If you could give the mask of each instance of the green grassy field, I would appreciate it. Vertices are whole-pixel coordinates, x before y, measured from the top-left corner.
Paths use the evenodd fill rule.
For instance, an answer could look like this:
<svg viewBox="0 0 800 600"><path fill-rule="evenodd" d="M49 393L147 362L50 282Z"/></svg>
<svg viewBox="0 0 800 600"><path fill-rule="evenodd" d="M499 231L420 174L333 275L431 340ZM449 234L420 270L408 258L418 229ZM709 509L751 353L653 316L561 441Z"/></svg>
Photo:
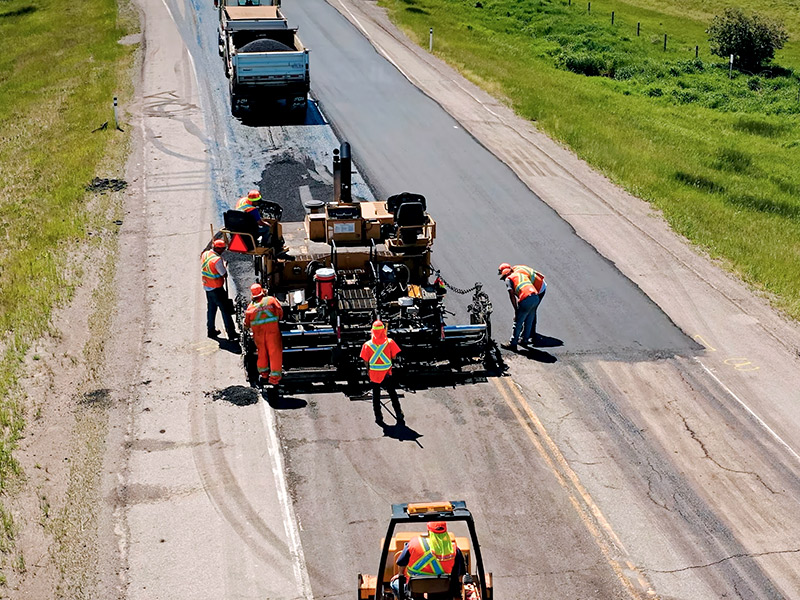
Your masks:
<svg viewBox="0 0 800 600"><path fill-rule="evenodd" d="M99 170L112 164L121 173L128 142L127 135L113 130L113 121L108 130L92 133L102 122L112 120L111 101L116 94L124 99L131 89L129 73L134 49L117 43L134 23L132 15L120 20L116 0L95 0L91 2L64 2L52 0L0 0L0 238L4 243L0 258L0 459L0 493L19 470L12 454L25 422L17 382L23 358L32 341L48 330L52 309L68 300L82 276L76 265L88 244L113 244L114 225L107 218L114 207L84 190ZM14 532L13 524L0 505L0 551L7 551Z"/></svg>
<svg viewBox="0 0 800 600"><path fill-rule="evenodd" d="M796 319L800 318L800 82L800 1L753 1L747 7L784 20L791 39L764 73L729 73L726 60L710 55L705 31L712 17L728 5L721 1L660 0L592 1L590 13L584 0L481 0L482 8L473 0L381 0L393 19L419 44L427 48L429 26L435 29L435 53L536 124L622 186L661 209L673 228L718 258L750 284L774 294L776 305Z"/></svg>

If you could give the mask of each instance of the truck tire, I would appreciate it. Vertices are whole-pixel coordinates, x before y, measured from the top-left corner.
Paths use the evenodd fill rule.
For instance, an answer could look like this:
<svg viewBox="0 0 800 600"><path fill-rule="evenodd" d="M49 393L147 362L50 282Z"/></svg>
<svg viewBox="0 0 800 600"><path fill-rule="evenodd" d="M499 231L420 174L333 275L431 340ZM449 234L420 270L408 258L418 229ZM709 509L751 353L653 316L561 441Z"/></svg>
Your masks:
<svg viewBox="0 0 800 600"><path fill-rule="evenodd" d="M240 113L239 102L239 97L236 90L235 82L235 71L231 76L229 83L230 104L232 117L238 117Z"/></svg>

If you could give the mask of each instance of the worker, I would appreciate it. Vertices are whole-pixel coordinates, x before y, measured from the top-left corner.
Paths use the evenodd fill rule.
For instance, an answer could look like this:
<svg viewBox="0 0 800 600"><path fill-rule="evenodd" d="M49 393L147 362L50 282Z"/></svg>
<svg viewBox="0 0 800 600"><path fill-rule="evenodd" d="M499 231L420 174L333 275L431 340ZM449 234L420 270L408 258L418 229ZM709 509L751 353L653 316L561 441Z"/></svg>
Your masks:
<svg viewBox="0 0 800 600"><path fill-rule="evenodd" d="M232 341L238 340L232 316L233 312L233 307L224 285L227 277L227 267L221 255L226 250L226 242L222 239L217 239L212 242L212 247L201 254L201 267L202 281L207 300L207 329L208 337L215 338L219 335L220 331L216 329L215 324L217 309L221 311L228 339Z"/></svg>
<svg viewBox="0 0 800 600"><path fill-rule="evenodd" d="M371 330L371 339L363 344L360 355L367 365L372 390L373 406L376 423L383 426L382 407L380 401L380 391L381 387L385 388L391 400L398 424L404 424L404 416L400 406L392 373L393 360L397 357L401 350L395 341L387 337L386 328L382 321L376 320L373 324Z"/></svg>
<svg viewBox="0 0 800 600"><path fill-rule="evenodd" d="M506 262L499 265L498 270L501 280L505 280L511 302L515 310L515 323L510 342L503 347L516 352L522 334L521 345L527 345L535 342L536 330L537 310L546 292L546 286L544 275L525 265L517 265L513 267Z"/></svg>
<svg viewBox="0 0 800 600"><path fill-rule="evenodd" d="M283 310L279 301L274 296L266 296L261 285L256 283L251 286L252 300L245 312L244 326L252 330L253 338L258 352L257 365L260 385L269 384L277 387L282 377L282 340L278 321L283 317Z"/></svg>
<svg viewBox="0 0 800 600"><path fill-rule="evenodd" d="M258 229L259 245L264 246L270 245L271 241L271 223L262 217L260 210L256 204L263 199L258 189L254 189L249 191L247 195L238 199L235 210L243 212L251 216L254 220Z"/></svg>
<svg viewBox="0 0 800 600"><path fill-rule="evenodd" d="M396 599L401 598L400 589L400 580L404 584L415 577L438 576L449 574L451 583L449 592L442 597L449 598L461 598L461 578L467 571L464 556L448 532L446 522L440 521L434 521L427 524L428 535L420 534L406 543L404 548L395 561L400 569L399 574L392 579L390 585Z"/></svg>

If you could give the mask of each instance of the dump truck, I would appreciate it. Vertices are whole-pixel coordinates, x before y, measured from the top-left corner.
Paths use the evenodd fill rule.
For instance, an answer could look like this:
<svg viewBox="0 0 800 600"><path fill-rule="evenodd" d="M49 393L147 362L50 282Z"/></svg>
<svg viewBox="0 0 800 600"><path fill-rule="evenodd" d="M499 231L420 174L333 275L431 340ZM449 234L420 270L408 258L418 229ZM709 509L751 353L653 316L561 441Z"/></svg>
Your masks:
<svg viewBox="0 0 800 600"><path fill-rule="evenodd" d="M454 598L450 594L454 587L459 589L456 597L472 600L493 600L492 573L486 572L473 518L464 501L440 501L393 504L391 517L386 534L381 543L381 550L376 575L358 574L357 599L362 600L382 600L395 598L389 586L392 579L400 571L394 561L406 544L419 535L426 536L425 525L430 522L443 521L448 524L448 534L464 556L466 572L462 579L454 583L449 574L410 577L398 585L401 598Z"/></svg>
<svg viewBox="0 0 800 600"><path fill-rule="evenodd" d="M445 368L460 370L467 365L487 365L496 359L496 347L491 337L491 303L480 282L464 293L472 293L468 324L450 324L445 321L452 314L445 309L446 283L430 262L437 224L429 214L424 196L406 192L375 202L354 201L351 194L351 155L347 142L333 152L334 201L313 203L302 222L281 223L282 208L274 202L261 202L261 219L268 223L268 234L260 235L255 220L245 213L232 210L224 213L225 225L221 230L230 251L252 256L255 281L280 300L285 311L282 323L284 382L362 382L366 374L359 353L375 319L383 320L391 337L400 345L404 373L410 374ZM236 303L245 368L251 383L257 381L255 344L242 324L249 297L238 295Z"/></svg>
<svg viewBox="0 0 800 600"><path fill-rule="evenodd" d="M301 109L305 107L310 86L309 59L309 50L304 47L297 34L297 28L291 28L278 5L267 4L254 0L244 3L237 0L227 0L219 4L219 52L223 59L226 76L229 80L230 105L232 114L237 117L243 108L253 110L261 103L283 101L290 108Z"/></svg>

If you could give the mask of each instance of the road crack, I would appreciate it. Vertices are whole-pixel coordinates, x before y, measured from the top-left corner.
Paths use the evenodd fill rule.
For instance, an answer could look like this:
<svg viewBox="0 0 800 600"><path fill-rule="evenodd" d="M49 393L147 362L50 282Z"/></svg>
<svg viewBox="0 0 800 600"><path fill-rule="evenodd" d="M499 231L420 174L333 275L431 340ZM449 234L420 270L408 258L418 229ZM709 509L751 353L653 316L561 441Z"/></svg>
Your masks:
<svg viewBox="0 0 800 600"><path fill-rule="evenodd" d="M732 560L742 558L757 558L765 556L784 554L800 553L800 548L795 549L768 551L756 553L742 553L731 555L709 563L698 565L692 565L675 569L664 570L643 568L642 570L646 572L669 574L677 573L689 570L708 568Z"/></svg>
<svg viewBox="0 0 800 600"><path fill-rule="evenodd" d="M694 441L696 441L704 453L704 458L709 460L722 470L732 473L748 475L753 477L772 494L778 494L761 477L758 473L750 471L734 469L726 467L718 462L714 457L712 457L704 442L700 439L698 435L691 427L688 423L687 418L679 413L679 415L683 421L686 430Z"/></svg>

